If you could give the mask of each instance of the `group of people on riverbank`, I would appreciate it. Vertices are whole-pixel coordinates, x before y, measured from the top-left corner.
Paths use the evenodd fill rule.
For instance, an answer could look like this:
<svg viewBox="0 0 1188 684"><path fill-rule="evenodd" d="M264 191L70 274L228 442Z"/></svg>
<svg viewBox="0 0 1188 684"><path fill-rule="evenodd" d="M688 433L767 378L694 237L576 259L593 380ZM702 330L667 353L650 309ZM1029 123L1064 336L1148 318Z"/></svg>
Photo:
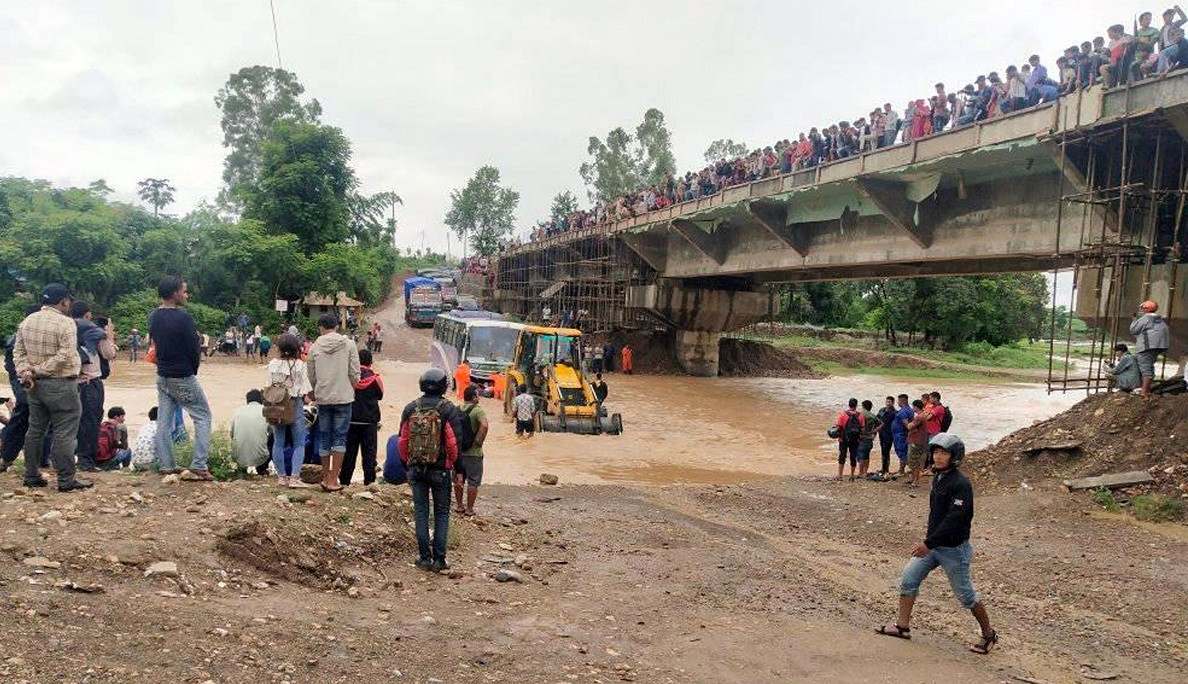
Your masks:
<svg viewBox="0 0 1188 684"><path fill-rule="evenodd" d="M910 400L907 393L885 397L884 405L874 414L872 401L851 398L828 432L837 441L839 450L837 480L844 480L847 458L850 466L849 480L864 479L886 480L911 474L906 484L917 487L924 471L928 467L926 449L930 438L948 430L953 418L952 411L942 403L941 393L933 391L921 395L920 399ZM876 436L881 447L881 468L876 474L868 470ZM897 472L892 474L890 456L893 449L900 464Z"/></svg>
<svg viewBox="0 0 1188 684"><path fill-rule="evenodd" d="M1020 66L1008 65L1002 75L994 70L953 92L938 82L931 96L909 101L901 116L889 102L854 120L846 120L801 132L796 140L785 139L740 157L718 160L698 171L681 174L668 173L659 183L537 225L530 237L536 241L572 230L615 222L718 193L729 187L810 168L878 149L904 143L1052 101L1065 94L1097 84L1114 87L1165 74L1188 65L1188 44L1183 29L1188 17L1178 5L1163 12L1161 28L1151 27L1152 13L1145 12L1138 16L1132 36L1121 23L1108 27L1107 34L1065 49L1056 62L1056 74L1050 74L1039 55L1032 55Z"/></svg>

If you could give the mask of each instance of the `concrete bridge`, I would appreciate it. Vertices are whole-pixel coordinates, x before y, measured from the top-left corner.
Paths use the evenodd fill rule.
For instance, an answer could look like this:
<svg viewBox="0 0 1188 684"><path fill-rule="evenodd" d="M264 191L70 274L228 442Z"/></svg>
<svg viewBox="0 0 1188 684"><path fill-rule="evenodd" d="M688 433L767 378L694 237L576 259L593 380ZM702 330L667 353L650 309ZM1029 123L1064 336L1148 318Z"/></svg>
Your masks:
<svg viewBox="0 0 1188 684"><path fill-rule="evenodd" d="M1134 310L1136 296L1161 298L1176 324L1188 321L1183 288L1175 286L1188 272L1175 266L1181 261L1188 136L1188 71L1107 91L1099 86L1065 96L1061 101L813 168L742 185L613 224L569 232L511 250L500 257L496 288L498 306L521 313L567 288L580 291L583 268L599 271L584 278L605 284L598 296L622 301L621 325L635 312L643 312L677 330L678 357L690 372L715 375L718 334L760 320L768 311L768 299L757 287L787 281L884 278L1033 271L1076 266L1081 274L1076 308L1081 316L1116 326ZM619 257L606 260L596 255L602 242ZM630 276L615 280L613 268L626 269Z"/></svg>

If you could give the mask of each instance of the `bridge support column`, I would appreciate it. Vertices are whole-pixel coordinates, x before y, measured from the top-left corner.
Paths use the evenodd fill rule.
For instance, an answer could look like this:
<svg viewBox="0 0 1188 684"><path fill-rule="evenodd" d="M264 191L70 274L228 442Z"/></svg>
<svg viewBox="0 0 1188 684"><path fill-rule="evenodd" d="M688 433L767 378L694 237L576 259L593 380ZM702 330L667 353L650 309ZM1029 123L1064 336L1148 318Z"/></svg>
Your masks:
<svg viewBox="0 0 1188 684"><path fill-rule="evenodd" d="M675 353L677 361L683 370L692 376L703 377L714 377L718 375L719 365L719 345L721 336L720 332L686 331L675 332Z"/></svg>

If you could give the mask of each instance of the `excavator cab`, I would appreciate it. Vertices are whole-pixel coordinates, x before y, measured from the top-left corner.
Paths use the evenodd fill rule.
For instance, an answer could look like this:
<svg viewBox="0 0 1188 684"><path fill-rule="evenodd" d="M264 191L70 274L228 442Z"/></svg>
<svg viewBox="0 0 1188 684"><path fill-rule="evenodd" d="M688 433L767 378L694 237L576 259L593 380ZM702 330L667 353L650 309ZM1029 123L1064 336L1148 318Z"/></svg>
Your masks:
<svg viewBox="0 0 1188 684"><path fill-rule="evenodd" d="M592 390L581 369L583 350L581 332L575 329L526 326L520 333L513 365L508 369L509 391L505 392L504 403L505 414L511 415L514 395L510 388L515 385L523 385L535 397L537 408L535 419L538 430L549 432L569 432L579 434L621 434L622 420L619 414L605 415L605 411L597 402Z"/></svg>

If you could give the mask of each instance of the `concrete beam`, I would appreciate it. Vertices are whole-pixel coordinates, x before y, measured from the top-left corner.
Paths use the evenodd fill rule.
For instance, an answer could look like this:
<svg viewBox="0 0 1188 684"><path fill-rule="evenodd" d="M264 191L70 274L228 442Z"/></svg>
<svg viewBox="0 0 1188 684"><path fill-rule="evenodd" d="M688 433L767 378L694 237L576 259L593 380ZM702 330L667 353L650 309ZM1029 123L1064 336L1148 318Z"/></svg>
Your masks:
<svg viewBox="0 0 1188 684"><path fill-rule="evenodd" d="M648 232L642 233L621 233L615 237L619 239L653 269L658 272L663 273L667 264L667 236Z"/></svg>
<svg viewBox="0 0 1188 684"><path fill-rule="evenodd" d="M930 224L923 221L918 224L916 218L917 204L907 199L904 184L865 178L856 178L855 180L860 190L891 223L904 232L921 247L926 249L931 246L933 236Z"/></svg>
<svg viewBox="0 0 1188 684"><path fill-rule="evenodd" d="M718 289L711 286L695 287L677 285L674 281L663 279L658 284L628 287L625 294L626 307L647 310L679 330L702 332L720 332L740 329L764 319L769 313L769 300L766 292Z"/></svg>
<svg viewBox="0 0 1188 684"><path fill-rule="evenodd" d="M787 210L757 202L743 202L744 210L756 223L782 242L795 251L802 257L806 256L808 252L808 246L805 231L800 229L795 225L787 225Z"/></svg>
<svg viewBox="0 0 1188 684"><path fill-rule="evenodd" d="M683 238L697 250L720 265L725 263L729 249L726 245L692 221L677 218L670 221L669 225L672 230Z"/></svg>

